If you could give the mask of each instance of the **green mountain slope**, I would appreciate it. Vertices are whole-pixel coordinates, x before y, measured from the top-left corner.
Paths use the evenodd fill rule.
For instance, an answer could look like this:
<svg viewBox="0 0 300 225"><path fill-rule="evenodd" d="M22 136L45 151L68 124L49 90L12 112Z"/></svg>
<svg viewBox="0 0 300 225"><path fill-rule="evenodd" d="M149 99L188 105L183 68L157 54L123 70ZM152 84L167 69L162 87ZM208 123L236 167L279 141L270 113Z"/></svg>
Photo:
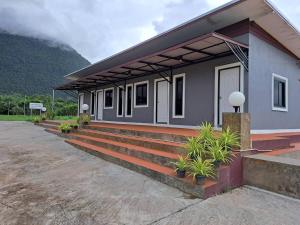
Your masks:
<svg viewBox="0 0 300 225"><path fill-rule="evenodd" d="M63 76L73 71L77 70L90 64L87 60L77 53L75 50L63 45L59 46L55 46L49 42L37 39L13 35L6 33L0 33L0 94L18 93L30 95L37 94L52 94L52 88L64 82Z"/></svg>

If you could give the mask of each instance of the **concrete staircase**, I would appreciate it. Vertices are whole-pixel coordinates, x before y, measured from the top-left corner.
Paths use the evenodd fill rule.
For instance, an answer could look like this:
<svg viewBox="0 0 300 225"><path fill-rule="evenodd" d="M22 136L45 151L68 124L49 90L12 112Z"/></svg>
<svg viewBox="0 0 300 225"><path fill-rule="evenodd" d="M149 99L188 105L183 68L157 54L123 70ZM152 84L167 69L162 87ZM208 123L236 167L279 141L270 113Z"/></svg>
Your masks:
<svg viewBox="0 0 300 225"><path fill-rule="evenodd" d="M206 179L205 183L201 185L196 185L190 176L182 179L177 177L174 168L174 163L179 155L185 155L184 142L189 136L196 135L197 131L189 129L166 128L160 127L129 125L122 125L103 123L93 123L69 134L63 134L58 131L57 127L59 123L54 121L44 121L38 125L45 127L47 131L66 138L66 142L82 150L106 160L143 174L161 182L165 183L182 191L196 197L205 198L215 195L227 189L238 185L232 176L232 166L221 166L217 171L217 176L215 180L210 179ZM238 156L235 160L240 158Z"/></svg>

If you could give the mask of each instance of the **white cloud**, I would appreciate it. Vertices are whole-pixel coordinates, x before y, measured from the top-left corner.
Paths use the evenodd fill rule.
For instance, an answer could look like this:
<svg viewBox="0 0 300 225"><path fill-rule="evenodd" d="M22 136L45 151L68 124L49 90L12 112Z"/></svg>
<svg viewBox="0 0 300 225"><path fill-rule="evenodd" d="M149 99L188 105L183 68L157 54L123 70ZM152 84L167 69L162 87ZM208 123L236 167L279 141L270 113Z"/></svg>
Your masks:
<svg viewBox="0 0 300 225"><path fill-rule="evenodd" d="M228 0L125 0L61 0L0 0L0 28L4 29L12 33L57 41L70 45L92 62L97 61L140 42L190 19L206 12L211 9L216 7L229 1ZM288 14L289 19L299 26L300 23L299 18L300 10L296 0L291 0L294 4L287 5L285 0L274 0L275 4L279 6L285 14Z"/></svg>

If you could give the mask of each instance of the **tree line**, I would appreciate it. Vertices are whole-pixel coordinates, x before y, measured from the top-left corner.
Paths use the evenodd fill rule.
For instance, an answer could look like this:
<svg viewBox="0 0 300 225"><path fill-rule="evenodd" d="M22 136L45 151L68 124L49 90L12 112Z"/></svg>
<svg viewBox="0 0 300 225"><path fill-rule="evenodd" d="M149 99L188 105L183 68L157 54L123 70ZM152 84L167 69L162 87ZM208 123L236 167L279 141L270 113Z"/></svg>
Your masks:
<svg viewBox="0 0 300 225"><path fill-rule="evenodd" d="M66 100L59 98L53 101L51 96L45 95L38 95L28 96L16 94L6 94L4 95L0 95L0 114L7 115L30 115L31 111L29 108L29 103L43 103L43 105L47 110L47 114L53 116L77 116L77 104L76 100L72 101L73 100ZM32 110L33 114L39 114L39 110Z"/></svg>

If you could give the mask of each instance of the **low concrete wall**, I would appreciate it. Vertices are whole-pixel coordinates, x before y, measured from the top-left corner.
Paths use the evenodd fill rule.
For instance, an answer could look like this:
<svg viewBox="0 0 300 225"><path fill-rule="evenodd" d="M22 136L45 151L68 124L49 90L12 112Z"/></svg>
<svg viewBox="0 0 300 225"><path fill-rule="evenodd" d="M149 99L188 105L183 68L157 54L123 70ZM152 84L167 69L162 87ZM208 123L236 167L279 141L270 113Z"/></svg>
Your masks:
<svg viewBox="0 0 300 225"><path fill-rule="evenodd" d="M243 158L243 174L244 184L247 184L278 193L292 197L299 198L300 200L300 160L290 158L286 158L277 156L271 156L258 154L258 155L247 156Z"/></svg>

